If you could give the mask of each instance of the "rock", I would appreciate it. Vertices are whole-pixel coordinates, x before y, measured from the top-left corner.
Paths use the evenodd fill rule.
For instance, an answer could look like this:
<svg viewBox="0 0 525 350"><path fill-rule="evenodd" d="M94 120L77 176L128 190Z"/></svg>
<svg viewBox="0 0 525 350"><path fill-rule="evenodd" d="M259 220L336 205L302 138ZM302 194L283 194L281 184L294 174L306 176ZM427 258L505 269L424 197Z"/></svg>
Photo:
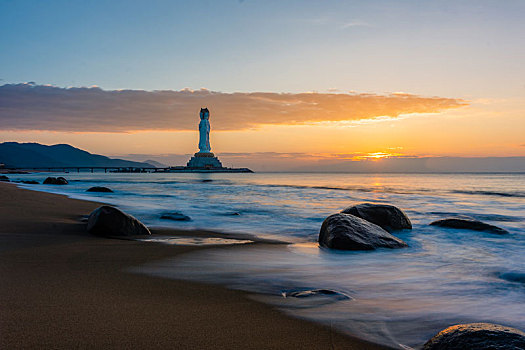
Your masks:
<svg viewBox="0 0 525 350"><path fill-rule="evenodd" d="M362 203L345 209L340 213L350 214L361 218L381 227L385 230L390 232L403 229L412 229L412 225L409 219L403 211L396 207L391 205L382 204Z"/></svg>
<svg viewBox="0 0 525 350"><path fill-rule="evenodd" d="M190 217L180 213L174 212L172 213L166 213L162 215L161 216L160 218L162 219L178 221L191 221L191 219Z"/></svg>
<svg viewBox="0 0 525 350"><path fill-rule="evenodd" d="M44 180L43 184L63 185L68 184L68 181L63 177L57 177L59 178L52 177L48 177Z"/></svg>
<svg viewBox="0 0 525 350"><path fill-rule="evenodd" d="M342 292L337 291L328 289L311 289L307 290L289 290L281 292L281 295L286 298L289 297L302 298L320 296L328 297L332 297L339 300L351 299L353 298Z"/></svg>
<svg viewBox="0 0 525 350"><path fill-rule="evenodd" d="M64 184L68 184L68 181L63 177L57 177L57 184L61 184L60 185Z"/></svg>
<svg viewBox="0 0 525 350"><path fill-rule="evenodd" d="M22 183L27 184L39 184L39 182L38 181L30 180L25 180L21 181Z"/></svg>
<svg viewBox="0 0 525 350"><path fill-rule="evenodd" d="M227 216L239 216L242 214L238 212L220 212L222 213L217 213L218 215Z"/></svg>
<svg viewBox="0 0 525 350"><path fill-rule="evenodd" d="M380 227L363 219L349 214L341 213L337 213L326 218L323 223L319 235L319 244L324 247L335 249L348 250L373 250L380 247L391 248L400 248L409 246L405 242L387 232Z"/></svg>
<svg viewBox="0 0 525 350"><path fill-rule="evenodd" d="M96 187L92 187L85 191L90 192L98 192L110 193L114 192L110 189L106 187L98 186L94 186Z"/></svg>
<svg viewBox="0 0 525 350"><path fill-rule="evenodd" d="M510 271L512 272L508 272L500 273L498 277L504 280L511 282L513 282L525 284L525 273L520 272L516 272Z"/></svg>
<svg viewBox="0 0 525 350"><path fill-rule="evenodd" d="M3 175L0 175L0 181L9 182L10 182L10 180L7 176Z"/></svg>
<svg viewBox="0 0 525 350"><path fill-rule="evenodd" d="M423 350L438 350L445 349L449 350L462 349L475 349L479 350L488 349L498 350L499 349L512 350L525 349L525 333L513 328L487 323L473 323L471 324L463 324L451 326L440 332L432 338L424 345Z"/></svg>
<svg viewBox="0 0 525 350"><path fill-rule="evenodd" d="M107 206L101 206L93 211L88 218L87 231L93 234L103 236L121 236L144 235L149 235L151 234L148 228L138 220L132 216L123 212L115 207Z"/></svg>
<svg viewBox="0 0 525 350"><path fill-rule="evenodd" d="M507 234L508 232L502 228L479 221L473 218L467 217L452 217L434 221L429 225L444 227L460 229L468 229L472 230L488 232L498 234Z"/></svg>

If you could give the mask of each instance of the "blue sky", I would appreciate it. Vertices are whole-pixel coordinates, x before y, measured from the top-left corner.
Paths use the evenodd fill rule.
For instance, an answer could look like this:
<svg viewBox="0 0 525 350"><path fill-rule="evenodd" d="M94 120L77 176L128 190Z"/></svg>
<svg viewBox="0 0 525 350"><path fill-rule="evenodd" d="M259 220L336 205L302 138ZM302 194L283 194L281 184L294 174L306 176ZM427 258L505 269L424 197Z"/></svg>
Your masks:
<svg viewBox="0 0 525 350"><path fill-rule="evenodd" d="M206 88L223 92L246 91L296 92L340 90L377 93L402 91L420 94L460 97L496 97L525 96L525 78L523 66L525 59L525 1L200 1L12 1L0 0L0 78L4 84L30 81L61 86L84 86L97 85L107 89L159 89Z"/></svg>

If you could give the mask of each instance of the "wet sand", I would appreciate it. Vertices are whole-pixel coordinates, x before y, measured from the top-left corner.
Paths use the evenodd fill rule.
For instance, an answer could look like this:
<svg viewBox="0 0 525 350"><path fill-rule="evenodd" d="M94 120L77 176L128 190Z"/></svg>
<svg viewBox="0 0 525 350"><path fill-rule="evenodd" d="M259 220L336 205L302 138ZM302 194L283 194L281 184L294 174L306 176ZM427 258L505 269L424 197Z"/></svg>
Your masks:
<svg viewBox="0 0 525 350"><path fill-rule="evenodd" d="M218 286L182 281L176 281L125 272L126 269L203 248L178 246L95 237L88 234L80 218L98 207L99 203L71 199L64 196L21 189L10 183L0 183L0 349L36 348L120 348L231 349L379 349L383 347L344 335L328 327L289 317L268 306L249 299L247 293L230 290ZM206 236L212 233L163 230L161 234Z"/></svg>

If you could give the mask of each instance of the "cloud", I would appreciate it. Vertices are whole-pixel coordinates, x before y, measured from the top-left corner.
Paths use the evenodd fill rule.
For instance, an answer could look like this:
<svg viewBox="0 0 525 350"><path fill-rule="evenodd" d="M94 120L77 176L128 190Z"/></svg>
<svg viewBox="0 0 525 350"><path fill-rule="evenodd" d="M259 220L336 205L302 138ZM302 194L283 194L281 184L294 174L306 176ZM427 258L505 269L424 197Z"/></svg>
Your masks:
<svg viewBox="0 0 525 350"><path fill-rule="evenodd" d="M356 19L357 20L352 20L347 22L342 25L341 24L341 29L345 29L353 27L370 27L370 24L362 20Z"/></svg>
<svg viewBox="0 0 525 350"><path fill-rule="evenodd" d="M213 130L240 130L254 128L263 125L283 125L306 124L322 122L355 121L382 118L397 118L403 115L415 113L435 113L448 109L463 106L466 102L458 99L437 97L425 97L408 94L377 95L373 94L339 93L272 93L264 92L242 93L227 93L211 91L205 89L197 90L184 89L179 91L165 90L154 91L132 90L104 90L98 87L71 87L67 88L29 83L0 85L0 130L42 130L76 132L129 132L143 130L195 130L200 107L210 107Z"/></svg>

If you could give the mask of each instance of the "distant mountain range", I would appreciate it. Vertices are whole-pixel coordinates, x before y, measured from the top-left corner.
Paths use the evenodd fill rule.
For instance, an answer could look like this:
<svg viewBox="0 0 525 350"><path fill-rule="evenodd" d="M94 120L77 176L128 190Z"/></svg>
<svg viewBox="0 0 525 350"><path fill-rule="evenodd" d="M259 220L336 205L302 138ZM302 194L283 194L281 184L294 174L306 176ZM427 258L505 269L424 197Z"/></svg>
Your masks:
<svg viewBox="0 0 525 350"><path fill-rule="evenodd" d="M36 143L28 143L6 142L0 144L0 163L2 163L7 167L26 168L49 167L126 167L156 167L149 163L109 158L105 156L90 153L66 144L60 144L49 146Z"/></svg>
<svg viewBox="0 0 525 350"><path fill-rule="evenodd" d="M149 159L144 161L146 163L151 164L156 167L159 168L163 168L168 167L167 165L154 160Z"/></svg>

